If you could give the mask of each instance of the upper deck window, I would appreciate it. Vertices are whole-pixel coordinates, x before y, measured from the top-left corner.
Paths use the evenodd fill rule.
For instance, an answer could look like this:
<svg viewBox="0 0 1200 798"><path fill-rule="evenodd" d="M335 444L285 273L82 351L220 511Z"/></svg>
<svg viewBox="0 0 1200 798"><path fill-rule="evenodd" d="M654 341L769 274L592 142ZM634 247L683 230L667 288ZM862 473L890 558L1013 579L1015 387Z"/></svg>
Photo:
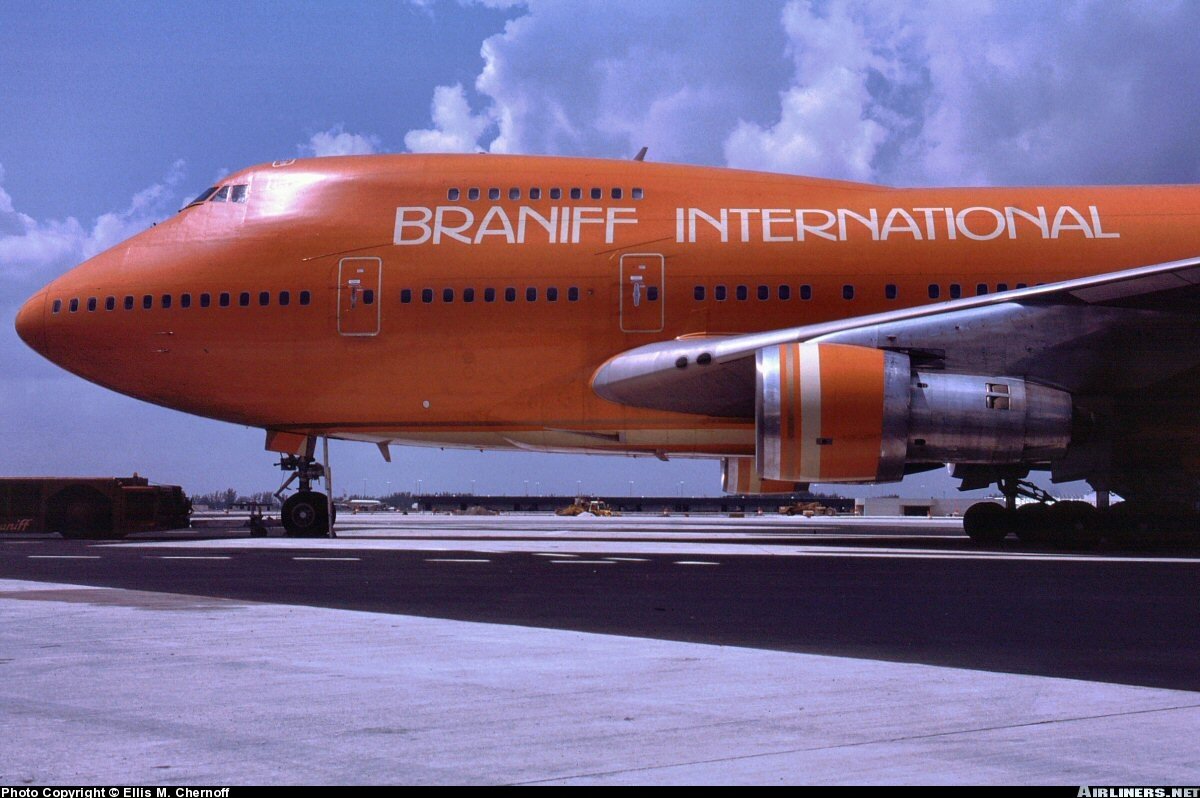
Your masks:
<svg viewBox="0 0 1200 798"><path fill-rule="evenodd" d="M447 199L450 201L455 201L459 200L460 196L460 190L457 188L449 188L447 195Z"/></svg>
<svg viewBox="0 0 1200 798"><path fill-rule="evenodd" d="M541 200L541 188L535 187L531 187L528 194L530 200Z"/></svg>
<svg viewBox="0 0 1200 798"><path fill-rule="evenodd" d="M637 200L643 199L644 195L643 189L639 187L634 187L632 190L632 199Z"/></svg>
<svg viewBox="0 0 1200 798"><path fill-rule="evenodd" d="M519 200L521 197L521 192L520 188L516 187L509 188L508 197L511 200Z"/></svg>
<svg viewBox="0 0 1200 798"><path fill-rule="evenodd" d="M480 196L480 189L475 187L468 189L468 199L471 201L477 201Z"/></svg>
<svg viewBox="0 0 1200 798"><path fill-rule="evenodd" d="M488 189L488 196L489 200L500 200L500 189L496 187L493 187Z"/></svg>
<svg viewBox="0 0 1200 798"><path fill-rule="evenodd" d="M582 189L577 187L570 189L570 198L573 200L578 200L582 198Z"/></svg>
<svg viewBox="0 0 1200 798"><path fill-rule="evenodd" d="M598 200L602 199L603 195L603 190L598 187L593 187L590 191L590 197L594 200Z"/></svg>
<svg viewBox="0 0 1200 798"><path fill-rule="evenodd" d="M550 190L550 198L554 200L559 200L562 196L562 188L552 187Z"/></svg>

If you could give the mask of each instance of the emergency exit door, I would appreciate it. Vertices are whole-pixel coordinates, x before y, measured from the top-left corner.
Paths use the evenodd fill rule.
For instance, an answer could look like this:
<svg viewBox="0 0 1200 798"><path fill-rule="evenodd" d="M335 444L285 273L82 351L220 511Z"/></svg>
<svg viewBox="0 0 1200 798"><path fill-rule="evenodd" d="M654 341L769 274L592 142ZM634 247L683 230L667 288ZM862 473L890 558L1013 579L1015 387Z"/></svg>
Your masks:
<svg viewBox="0 0 1200 798"><path fill-rule="evenodd" d="M376 257L355 257L341 259L339 267L338 310L338 332L346 336L373 336L379 334L381 317L381 259Z"/></svg>
<svg viewBox="0 0 1200 798"><path fill-rule="evenodd" d="M664 329L664 257L660 254L643 254L624 254L620 260L621 297L620 302L620 327L622 332L633 333L648 333L659 332Z"/></svg>

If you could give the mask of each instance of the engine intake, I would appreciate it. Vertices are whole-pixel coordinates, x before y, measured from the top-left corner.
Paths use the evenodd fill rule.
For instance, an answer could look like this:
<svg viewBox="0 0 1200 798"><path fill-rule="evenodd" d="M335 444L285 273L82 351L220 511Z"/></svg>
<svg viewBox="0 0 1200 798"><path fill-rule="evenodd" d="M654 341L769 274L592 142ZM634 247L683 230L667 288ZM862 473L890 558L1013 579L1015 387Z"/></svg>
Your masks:
<svg viewBox="0 0 1200 798"><path fill-rule="evenodd" d="M914 371L906 354L850 345L805 343L763 348L757 355L756 430L757 471L764 479L797 482L887 482L902 479L907 463L1021 463L1047 461L1063 455L1070 440L1072 401L1068 393L1013 377Z"/></svg>

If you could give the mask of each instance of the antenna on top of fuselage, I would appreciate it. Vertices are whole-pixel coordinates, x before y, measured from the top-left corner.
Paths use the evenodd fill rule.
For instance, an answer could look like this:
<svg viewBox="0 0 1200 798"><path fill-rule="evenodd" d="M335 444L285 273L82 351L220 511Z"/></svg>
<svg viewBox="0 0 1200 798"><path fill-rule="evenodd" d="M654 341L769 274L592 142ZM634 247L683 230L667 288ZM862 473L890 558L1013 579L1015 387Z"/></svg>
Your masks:
<svg viewBox="0 0 1200 798"><path fill-rule="evenodd" d="M644 161L648 150L648 146L643 146L634 157L633 160L640 162Z"/></svg>

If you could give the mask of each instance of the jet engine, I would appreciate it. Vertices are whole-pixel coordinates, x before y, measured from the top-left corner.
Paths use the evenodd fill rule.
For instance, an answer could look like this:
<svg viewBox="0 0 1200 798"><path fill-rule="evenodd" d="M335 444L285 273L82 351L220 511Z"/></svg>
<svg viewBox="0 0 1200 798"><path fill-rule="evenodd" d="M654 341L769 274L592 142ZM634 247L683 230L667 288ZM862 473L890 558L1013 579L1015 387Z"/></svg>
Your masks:
<svg viewBox="0 0 1200 798"><path fill-rule="evenodd" d="M884 482L901 480L909 463L1015 464L1046 461L1063 455L1070 440L1073 404L1069 393L1018 378L954 373L914 369L907 354L844 344L799 343L762 348L757 354L756 429L756 469L763 479L790 482Z"/></svg>

